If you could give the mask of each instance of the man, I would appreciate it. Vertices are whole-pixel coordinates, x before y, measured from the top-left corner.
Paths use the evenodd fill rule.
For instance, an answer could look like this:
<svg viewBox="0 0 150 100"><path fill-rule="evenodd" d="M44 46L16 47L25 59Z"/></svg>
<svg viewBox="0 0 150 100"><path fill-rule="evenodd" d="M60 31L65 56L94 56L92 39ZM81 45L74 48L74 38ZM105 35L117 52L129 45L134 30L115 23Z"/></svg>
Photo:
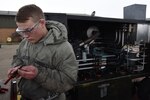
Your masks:
<svg viewBox="0 0 150 100"><path fill-rule="evenodd" d="M77 79L77 69L78 69L75 56L71 45L67 40L67 31L66 27L62 24L58 22L54 21L47 21L46 23L45 18L43 12L39 7L33 4L30 5L26 5L20 8L16 16L15 20L18 27L16 30L17 34L18 33L24 38L21 42L16 52L16 54L13 59L12 64L13 67L8 70L8 77L9 77L16 71L17 71L19 76L21 76L21 78L18 84L19 89L22 97L22 100L66 100L65 93L67 91L71 89L75 83Z"/></svg>

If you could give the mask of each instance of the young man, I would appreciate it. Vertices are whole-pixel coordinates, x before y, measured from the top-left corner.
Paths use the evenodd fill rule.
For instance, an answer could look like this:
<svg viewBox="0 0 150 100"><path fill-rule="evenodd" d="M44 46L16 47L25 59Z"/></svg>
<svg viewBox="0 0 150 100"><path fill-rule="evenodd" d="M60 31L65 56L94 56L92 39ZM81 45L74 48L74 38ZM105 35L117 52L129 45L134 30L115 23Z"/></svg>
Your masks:
<svg viewBox="0 0 150 100"><path fill-rule="evenodd" d="M20 8L16 16L15 20L18 27L15 31L19 34L24 38L20 44L13 59L12 64L13 67L8 70L8 74L9 78L17 69L18 75L22 77L21 78L18 84L19 89L22 96L22 100L66 100L65 93L67 91L71 89L75 83L77 79L77 75L78 69L74 52L71 45L67 40L67 31L66 27L62 24L56 21L45 21L45 19L42 9L37 6L33 4L30 5L26 5Z"/></svg>

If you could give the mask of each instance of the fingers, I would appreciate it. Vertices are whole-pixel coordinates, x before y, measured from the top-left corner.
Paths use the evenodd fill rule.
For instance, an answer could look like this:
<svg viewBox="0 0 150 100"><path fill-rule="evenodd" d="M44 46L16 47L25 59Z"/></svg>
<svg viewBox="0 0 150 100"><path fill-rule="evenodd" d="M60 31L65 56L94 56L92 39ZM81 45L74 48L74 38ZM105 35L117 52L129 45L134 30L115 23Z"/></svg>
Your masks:
<svg viewBox="0 0 150 100"><path fill-rule="evenodd" d="M15 72L19 69L19 65L18 67L14 67L10 69L9 69L7 73L8 77L12 76L14 73Z"/></svg>
<svg viewBox="0 0 150 100"><path fill-rule="evenodd" d="M35 67L31 65L29 66L25 66L20 69L18 69L18 72L20 76L26 78L27 79L31 79L35 78L38 72L38 69Z"/></svg>
<svg viewBox="0 0 150 100"><path fill-rule="evenodd" d="M35 67L31 65L27 66L19 67L21 66L19 66L12 68L8 70L8 77L11 77L17 70L18 75L22 77L27 79L31 79L35 78L38 72L38 69Z"/></svg>

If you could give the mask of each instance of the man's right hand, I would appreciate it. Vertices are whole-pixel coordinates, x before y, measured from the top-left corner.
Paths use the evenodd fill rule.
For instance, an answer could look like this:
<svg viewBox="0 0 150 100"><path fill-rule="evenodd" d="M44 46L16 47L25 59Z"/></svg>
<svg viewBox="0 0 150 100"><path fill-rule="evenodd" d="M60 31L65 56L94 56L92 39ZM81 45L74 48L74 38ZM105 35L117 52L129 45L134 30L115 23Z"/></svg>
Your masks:
<svg viewBox="0 0 150 100"><path fill-rule="evenodd" d="M19 70L18 69L21 67L19 66L15 67L13 67L9 69L7 73L8 77L12 77L15 72ZM16 76L19 77L19 74Z"/></svg>

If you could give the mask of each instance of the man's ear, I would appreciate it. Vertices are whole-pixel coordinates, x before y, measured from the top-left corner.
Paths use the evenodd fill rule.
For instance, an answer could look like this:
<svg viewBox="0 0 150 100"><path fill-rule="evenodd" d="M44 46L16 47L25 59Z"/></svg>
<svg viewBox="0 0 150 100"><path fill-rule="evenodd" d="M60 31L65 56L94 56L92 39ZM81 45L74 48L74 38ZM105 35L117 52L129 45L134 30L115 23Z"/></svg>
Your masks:
<svg viewBox="0 0 150 100"><path fill-rule="evenodd" d="M40 19L39 22L42 26L45 26L46 22L45 19Z"/></svg>

